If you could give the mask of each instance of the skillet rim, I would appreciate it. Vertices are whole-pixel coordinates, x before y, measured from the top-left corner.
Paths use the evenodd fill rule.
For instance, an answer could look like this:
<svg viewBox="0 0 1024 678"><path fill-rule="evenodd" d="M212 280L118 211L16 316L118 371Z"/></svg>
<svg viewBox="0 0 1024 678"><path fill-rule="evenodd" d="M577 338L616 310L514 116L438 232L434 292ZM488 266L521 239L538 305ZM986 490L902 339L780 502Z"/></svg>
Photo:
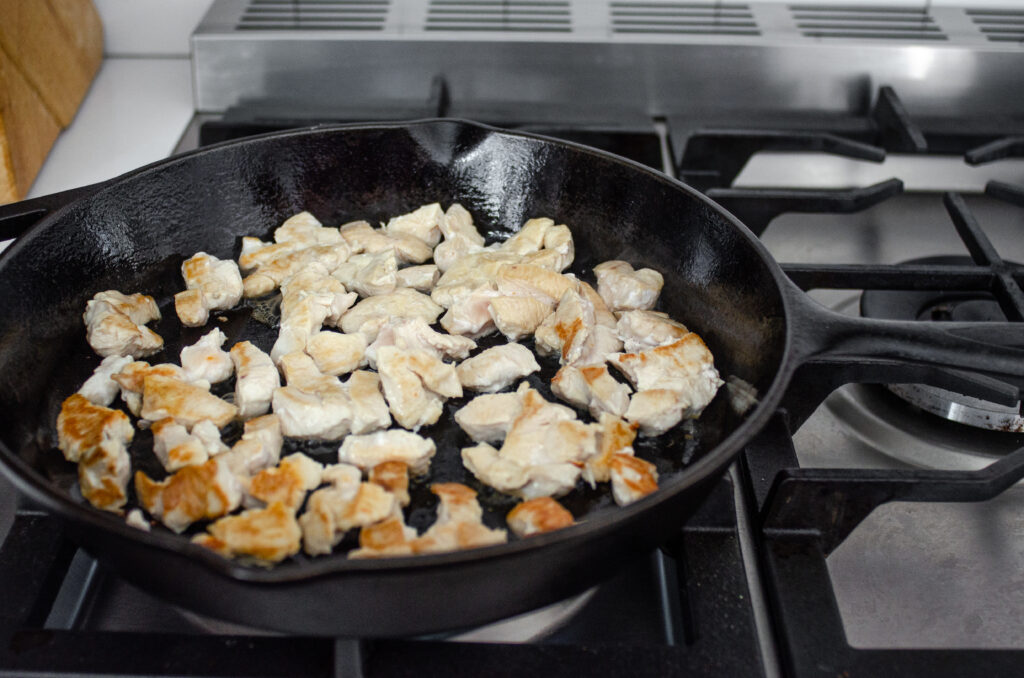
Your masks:
<svg viewBox="0 0 1024 678"><path fill-rule="evenodd" d="M476 128L490 135L523 138L559 146L623 166L695 198L725 219L756 253L775 281L784 321L782 351L773 381L743 422L714 447L683 469L658 491L627 506L606 512L599 520L586 520L562 529L491 546L444 553L355 560L342 557L315 558L290 566L254 567L220 556L178 534L167 531L148 532L130 526L120 517L73 500L71 496L51 485L0 440L0 470L21 493L45 508L88 529L112 532L116 538L133 540L145 546L196 560L218 575L241 583L261 585L294 584L321 578L384 572L392 573L441 568L468 562L496 559L530 550L601 538L604 533L616 531L660 503L665 502L713 476L734 460L737 451L763 428L781 400L795 368L794 356L792 285L760 240L730 212L691 186L639 162L589 146L536 133L506 129L460 118L430 118L391 122L324 124L266 133L218 143L165 158L95 184L97 192L74 200L39 220L0 254L0 277L8 260L31 243L35 236L76 206L110 190L119 189L124 182L221 149L260 144L264 141L364 130L407 130L411 128L449 125Z"/></svg>

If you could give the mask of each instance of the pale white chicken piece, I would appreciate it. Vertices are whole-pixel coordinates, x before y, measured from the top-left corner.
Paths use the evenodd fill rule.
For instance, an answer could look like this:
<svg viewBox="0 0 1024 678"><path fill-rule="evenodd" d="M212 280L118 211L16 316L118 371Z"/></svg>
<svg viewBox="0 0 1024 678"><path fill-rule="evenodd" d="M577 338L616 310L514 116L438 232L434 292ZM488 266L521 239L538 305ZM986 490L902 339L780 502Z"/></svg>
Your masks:
<svg viewBox="0 0 1024 678"><path fill-rule="evenodd" d="M253 271L243 279L244 297L251 298L263 296L273 291L285 281L314 264L322 265L327 271L332 271L351 256L349 246L345 242L323 245L318 245L297 249L295 243L265 244L257 240L249 245L247 252L246 238L243 238L243 253L239 260L241 269Z"/></svg>
<svg viewBox="0 0 1024 678"><path fill-rule="evenodd" d="M76 393L63 402L57 421L58 446L68 461L78 463L79 482L83 497L99 509L118 512L126 501L126 489L130 468L127 446L133 438L134 430L128 417L122 412L93 404L85 397Z"/></svg>
<svg viewBox="0 0 1024 678"><path fill-rule="evenodd" d="M554 308L567 290L576 289L577 282L575 278L557 273L533 264L512 264L501 269L497 276L497 287L503 296L516 297L528 297L537 299L548 304L549 308Z"/></svg>
<svg viewBox="0 0 1024 678"><path fill-rule="evenodd" d="M454 416L456 422L474 442L499 442L505 438L512 424L521 412L521 395L528 386L525 381L517 392L480 395L470 401L456 412Z"/></svg>
<svg viewBox="0 0 1024 678"><path fill-rule="evenodd" d="M390 411L382 392L380 377L375 373L361 370L352 373L348 380L344 385L349 395L352 414L351 433L356 434L364 434L387 428L391 423Z"/></svg>
<svg viewBox="0 0 1024 678"><path fill-rule="evenodd" d="M517 343L509 343L487 349L479 354L460 363L455 370L463 388L491 393L505 388L521 378L541 369L531 350Z"/></svg>
<svg viewBox="0 0 1024 678"><path fill-rule="evenodd" d="M351 435L345 438L339 450L339 462L350 464L367 471L380 464L391 461L397 461L406 464L413 475L421 476L427 472L432 458L436 451L435 442L411 432L398 429L391 429L363 435Z"/></svg>
<svg viewBox="0 0 1024 678"><path fill-rule="evenodd" d="M390 293L394 291L398 285L398 264L394 249L387 249L373 254L359 254L353 255L345 262L341 264L332 272L332 276L339 281L348 289L353 290L363 297L367 297Z"/></svg>
<svg viewBox="0 0 1024 678"><path fill-rule="evenodd" d="M618 505L625 506L656 491L658 487L657 482L658 474L654 464L638 458L630 454L613 454L610 464L610 475L613 497Z"/></svg>
<svg viewBox="0 0 1024 678"><path fill-rule="evenodd" d="M253 558L261 564L277 563L297 553L300 548L302 533L293 511L278 502L267 507L247 510L237 515L221 518L210 525L207 533L198 535L191 540L226 557L242 557Z"/></svg>
<svg viewBox="0 0 1024 678"><path fill-rule="evenodd" d="M512 297L500 296L490 300L488 311L498 331L511 341L517 341L522 338L533 334L544 320L551 314L552 305L533 297Z"/></svg>
<svg viewBox="0 0 1024 678"><path fill-rule="evenodd" d="M576 280L577 292L587 299L594 308L595 323L600 326L604 326L612 330L617 330L617 317L609 308L603 299L591 285L581 280Z"/></svg>
<svg viewBox="0 0 1024 678"><path fill-rule="evenodd" d="M380 326L375 341L366 349L366 356L371 366L376 367L377 352L384 346L392 346L404 350L421 349L434 353L438 358L465 359L476 346L476 342L466 337L435 332L422 318L394 318Z"/></svg>
<svg viewBox="0 0 1024 678"><path fill-rule="evenodd" d="M678 391L667 389L651 389L639 391L634 394L624 415L626 419L638 425L642 435L646 437L661 435L677 425L689 411L691 402L686 395Z"/></svg>
<svg viewBox="0 0 1024 678"><path fill-rule="evenodd" d="M409 287L421 292L428 293L434 288L440 276L440 272L437 265L433 264L424 264L426 265L411 266L397 270L396 278L397 286L402 287Z"/></svg>
<svg viewBox="0 0 1024 678"><path fill-rule="evenodd" d="M373 334L367 337L368 343L373 341L380 326L389 320L395 318L419 318L429 325L435 322L443 309L428 296L409 288L398 288L392 293L363 299L344 314L341 319L341 328L346 333L354 333L362 331L363 335ZM372 324L376 322L372 329L364 330L364 324Z"/></svg>
<svg viewBox="0 0 1024 678"><path fill-rule="evenodd" d="M233 345L229 354L236 370L235 403L239 410L239 418L248 419L264 414L269 410L273 393L280 385L280 377L278 371L270 357L250 342L244 341Z"/></svg>
<svg viewBox="0 0 1024 678"><path fill-rule="evenodd" d="M393 346L386 346L379 349L377 355L377 366L386 400L396 423L405 428L416 430L422 426L435 423L443 412L443 398L462 397L462 388L454 366L443 362L433 353L421 349L403 350Z"/></svg>
<svg viewBox="0 0 1024 678"><path fill-rule="evenodd" d="M281 357L280 365L288 385L274 390L272 401L273 412L280 418L284 436L321 440L338 440L350 432L352 417L352 410L349 395L338 379L320 372L311 358L303 353L294 352Z"/></svg>
<svg viewBox="0 0 1024 678"><path fill-rule="evenodd" d="M617 381L610 374L605 364L585 366L580 368L570 365L565 365L556 373L551 382L553 394L578 407L587 409L593 417L598 418L603 411L622 417L629 406L631 390L627 385Z"/></svg>
<svg viewBox="0 0 1024 678"><path fill-rule="evenodd" d="M190 428L203 419L208 419L220 429L225 426L238 415L238 408L212 394L205 388L176 379L157 375L149 375L144 378L142 407L139 415L144 419L153 422L169 417Z"/></svg>
<svg viewBox="0 0 1024 678"><path fill-rule="evenodd" d="M546 267L556 271L563 271L573 263L575 254L573 237L568 225L557 225L549 228L544 236L542 252L553 254L554 260L553 264L545 264Z"/></svg>
<svg viewBox="0 0 1024 678"><path fill-rule="evenodd" d="M285 354L305 350L310 337L320 331L323 324L335 325L358 298L354 292L349 293L341 283L329 275L322 265L314 263L287 280L282 285L280 332L270 354L275 363Z"/></svg>
<svg viewBox="0 0 1024 678"><path fill-rule="evenodd" d="M371 468L368 474L368 481L382 487L394 496L398 506L406 506L411 502L408 490L409 484L409 466L402 461L386 461Z"/></svg>
<svg viewBox="0 0 1024 678"><path fill-rule="evenodd" d="M151 428L153 435L153 451L165 469L169 472L173 472L190 465L203 464L213 455L221 451L218 447L211 451L205 442L212 442L202 436L193 436L185 426L178 423L173 419L167 418L153 423ZM217 442L220 442L219 433L214 426L217 437ZM201 428L198 424L193 428Z"/></svg>
<svg viewBox="0 0 1024 678"><path fill-rule="evenodd" d="M436 246L434 252L434 259L441 273L446 271L461 257L482 250L484 245L484 238L478 231L473 223L470 213L458 203L454 203L449 207L439 225L445 241Z"/></svg>
<svg viewBox="0 0 1024 678"><path fill-rule="evenodd" d="M83 384L78 393L84 396L95 405L107 407L115 400L120 390L120 385L112 379L113 375L119 373L124 367L133 362L132 356L111 355L106 357Z"/></svg>
<svg viewBox="0 0 1024 678"><path fill-rule="evenodd" d="M636 310L622 312L619 316L617 326L617 333L624 343L624 351L628 353L635 353L673 343L686 336L689 332L685 325L670 318L667 314L653 311Z"/></svg>
<svg viewBox="0 0 1024 678"><path fill-rule="evenodd" d="M387 233L381 230L375 230L366 221L357 221L340 226L340 232L351 249L353 254L364 253L374 254L386 250L393 250L400 264L407 263L420 264L430 259L433 253L432 247L422 240L406 233L396 232Z"/></svg>
<svg viewBox="0 0 1024 678"><path fill-rule="evenodd" d="M180 360L186 379L191 382L204 381L212 384L221 382L231 377L234 368L230 355L221 348L227 339L226 335L217 327L198 340L195 344L183 348L180 353Z"/></svg>
<svg viewBox="0 0 1024 678"><path fill-rule="evenodd" d="M441 236L441 227L440 222L446 217L441 207L437 202L432 204L424 205L412 212L390 219L383 229L388 235L403 234L413 236L424 242L432 248L440 242Z"/></svg>
<svg viewBox="0 0 1024 678"><path fill-rule="evenodd" d="M455 260L452 266L442 274L431 294L432 299L445 308L449 308L456 302L479 288L496 289L497 276L501 269L511 264L520 263L521 257L513 253L488 249L462 256Z"/></svg>
<svg viewBox="0 0 1024 678"><path fill-rule="evenodd" d="M331 464L325 465L322 475L322 481L330 486L341 487L349 486L354 488L362 481L363 473L359 468L350 464L342 463Z"/></svg>
<svg viewBox="0 0 1024 678"><path fill-rule="evenodd" d="M146 520L142 511L136 508L129 511L126 517L125 522L130 526L143 531L147 532L151 531L150 523Z"/></svg>
<svg viewBox="0 0 1024 678"><path fill-rule="evenodd" d="M434 251L434 261L439 271L443 274L453 268L460 259L484 250L483 246L475 244L465 236L457 233L438 245Z"/></svg>
<svg viewBox="0 0 1024 678"><path fill-rule="evenodd" d="M636 437L637 429L637 424L631 424L616 416L606 413L601 413L597 426L597 449L594 455L586 458L582 474L583 478L591 487L595 487L597 483L610 481L611 476L611 462L616 454L634 455L632 445Z"/></svg>
<svg viewBox="0 0 1024 678"><path fill-rule="evenodd" d="M723 382L713 364L713 356L701 338L694 333L690 333L674 343L636 353L615 354L610 360L611 364L621 370L639 391L665 389L680 392L688 401L686 416L697 416L712 399Z"/></svg>
<svg viewBox="0 0 1024 678"><path fill-rule="evenodd" d="M301 247L308 247L318 245L334 245L344 241L337 228L324 227L320 221L308 211L302 211L289 218L274 231L274 240L278 243L286 243Z"/></svg>
<svg viewBox="0 0 1024 678"><path fill-rule="evenodd" d="M575 523L572 514L555 500L550 497L539 497L534 499L522 502L512 509L506 516L506 522L513 533L520 537L525 537L564 528Z"/></svg>
<svg viewBox="0 0 1024 678"><path fill-rule="evenodd" d="M413 541L413 549L414 553L438 553L499 544L507 542L507 532L503 529L494 529L486 527L482 522L482 510L476 498L476 492L467 486L457 483L436 483L431 486L431 491L439 497L438 513L434 524L421 536Z"/></svg>
<svg viewBox="0 0 1024 678"><path fill-rule="evenodd" d="M188 380L182 368L177 365L167 363L152 365L144 361L135 361L127 364L118 372L112 375L111 379L120 386L122 399L126 404L130 412L137 417L141 415L144 382L146 377L156 375L187 382ZM198 386L207 387L207 382L197 382Z"/></svg>
<svg viewBox="0 0 1024 678"><path fill-rule="evenodd" d="M307 492L317 488L321 482L324 465L299 452L282 458L278 466L265 469L255 474L247 484L247 494L254 499L267 505L280 503L293 512L298 510L305 498Z"/></svg>
<svg viewBox="0 0 1024 678"><path fill-rule="evenodd" d="M230 450L221 456L234 474L244 476L251 476L278 463L283 442L280 419L275 415L271 414L254 418L245 422L243 435Z"/></svg>
<svg viewBox="0 0 1024 678"><path fill-rule="evenodd" d="M518 255L526 255L537 251L543 248L545 237L550 229L554 227L554 221L548 217L531 219L524 223L521 228L501 245L501 250Z"/></svg>
<svg viewBox="0 0 1024 678"><path fill-rule="evenodd" d="M349 373L357 369L366 363L367 344L365 337L361 334L345 334L329 331L321 331L310 336L306 343L305 351L314 361L318 369L325 374L336 376Z"/></svg>
<svg viewBox="0 0 1024 678"><path fill-rule="evenodd" d="M227 310L237 305L243 294L243 283L238 266L233 260L223 260L203 252L198 252L182 264L181 270L186 286L186 292L175 295L176 310L183 325L193 327L205 324L208 320L210 311Z"/></svg>
<svg viewBox="0 0 1024 678"><path fill-rule="evenodd" d="M501 295L490 282L454 299L447 311L440 319L441 326L451 334L478 338L495 331L496 327L490 312L491 302Z"/></svg>
<svg viewBox="0 0 1024 678"><path fill-rule="evenodd" d="M163 339L144 324L159 319L161 315L155 301L151 296L140 294L126 295L114 290L97 293L87 304L83 317L86 328L87 341L97 354L104 357L115 355L139 358L158 352L163 346Z"/></svg>
<svg viewBox="0 0 1024 678"><path fill-rule="evenodd" d="M335 485L317 490L310 496L306 510L299 519L303 535L303 549L309 556L330 553L347 531L354 528L372 525L394 515L397 504L394 496L380 485L368 482L362 483L357 480L354 485Z"/></svg>
<svg viewBox="0 0 1024 678"><path fill-rule="evenodd" d="M135 483L136 493L143 508L170 529L179 533L198 520L217 518L231 512L241 504L242 486L225 461L216 457L200 465L187 466L160 482L155 482L142 471L135 472Z"/></svg>
<svg viewBox="0 0 1024 678"><path fill-rule="evenodd" d="M595 266L593 270L597 280L597 291L613 312L651 309L656 303L664 282L663 276L656 270L646 268L635 270L628 262L617 260L610 260Z"/></svg>

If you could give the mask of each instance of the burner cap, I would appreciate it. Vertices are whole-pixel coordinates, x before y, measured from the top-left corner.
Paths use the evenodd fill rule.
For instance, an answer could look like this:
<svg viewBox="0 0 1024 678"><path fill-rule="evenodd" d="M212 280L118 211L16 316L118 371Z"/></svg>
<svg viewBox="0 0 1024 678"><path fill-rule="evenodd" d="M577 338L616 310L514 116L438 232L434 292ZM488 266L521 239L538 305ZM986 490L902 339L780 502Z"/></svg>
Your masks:
<svg viewBox="0 0 1024 678"><path fill-rule="evenodd" d="M861 315L868 318L899 320L982 322L1007 322L1006 318L994 296L986 291L947 291L865 290L861 297ZM902 399L926 411L949 420L975 427L999 431L1024 432L1024 419L1021 415L1021 404L1019 400L1013 405L1006 405L928 385L910 384L891 384L886 387ZM973 260L964 256L935 256L908 260L900 263L916 265L973 265ZM1008 381L1009 385L1016 389L1018 385Z"/></svg>

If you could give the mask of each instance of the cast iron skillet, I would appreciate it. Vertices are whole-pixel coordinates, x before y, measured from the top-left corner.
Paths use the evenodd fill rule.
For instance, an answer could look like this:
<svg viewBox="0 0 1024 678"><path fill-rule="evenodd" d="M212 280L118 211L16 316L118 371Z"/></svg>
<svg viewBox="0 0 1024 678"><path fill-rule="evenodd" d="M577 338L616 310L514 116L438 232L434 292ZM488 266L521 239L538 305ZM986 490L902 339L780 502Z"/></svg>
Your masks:
<svg viewBox="0 0 1024 678"><path fill-rule="evenodd" d="M692 512L741 446L757 433L777 406L795 367L818 355L882 356L1024 375L1024 353L957 336L960 325L935 326L844 318L814 305L787 280L756 238L732 216L693 189L639 164L575 144L458 121L436 120L399 124L319 127L230 142L159 162L104 183L2 209L10 224L68 202L36 224L0 258L0 468L30 500L67 519L73 536L92 554L130 581L184 607L237 622L300 633L370 636L414 634L473 625L536 608L587 588L668 537ZM273 569L250 567L222 558L160 528L146 534L74 498L75 472L54 447L54 423L60 405L100 361L85 344L81 316L86 300L100 290L144 291L158 298L166 318L158 328L168 347L150 361L177 360L178 350L206 330L180 331L169 299L181 286L179 262L201 249L223 258L237 257L242 234L268 235L285 217L306 208L328 225L359 218L377 221L433 201L463 203L490 238L506 236L530 217L549 216L572 227L577 247L576 273L587 276L595 264L614 257L657 269L666 277L660 306L704 337L723 376L740 378L756 387L759 402L741 414L734 410L725 387L697 423L638 446L638 454L658 463L661 490L626 508L613 507L605 492L575 491L567 501L581 523L562 531L488 548L441 555L351 562L340 553L314 559L300 556ZM461 466L457 449L469 442L448 416L458 401L428 433L439 441L433 480L460 480L479 488L490 524L499 524L511 503L480 486ZM268 349L274 332L253 318L261 312L250 305L215 321L234 341L250 338ZM408 521L421 528L434 520L430 494L419 485ZM133 447L133 467L157 472L142 430ZM288 445L329 461L337 446L293 443ZM549 378L556 367L548 363L542 376Z"/></svg>

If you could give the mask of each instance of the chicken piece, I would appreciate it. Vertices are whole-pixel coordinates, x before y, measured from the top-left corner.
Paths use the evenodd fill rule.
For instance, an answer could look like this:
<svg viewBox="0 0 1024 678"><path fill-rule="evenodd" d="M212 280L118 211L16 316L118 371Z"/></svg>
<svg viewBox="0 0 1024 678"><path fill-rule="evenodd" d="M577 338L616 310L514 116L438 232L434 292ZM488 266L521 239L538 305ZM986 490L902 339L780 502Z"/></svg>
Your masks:
<svg viewBox="0 0 1024 678"><path fill-rule="evenodd" d="M153 422L170 417L189 428L204 419L208 419L219 428L223 428L238 415L238 410L236 406L213 395L206 389L177 379L156 375L145 376L143 391L143 400L140 414L142 418Z"/></svg>
<svg viewBox="0 0 1024 678"><path fill-rule="evenodd" d="M386 461L371 468L368 475L368 482L379 485L393 495L398 505L404 507L410 503L410 498L408 490L409 482L409 466L403 462L397 461Z"/></svg>
<svg viewBox="0 0 1024 678"><path fill-rule="evenodd" d="M382 521L362 528L359 536L360 548L349 552L348 557L354 559L387 557L413 554L413 543L417 536L416 530L406 525L401 515L392 515Z"/></svg>
<svg viewBox="0 0 1024 678"><path fill-rule="evenodd" d="M567 290L563 295L555 312L538 327L535 333L537 350L543 354L558 353L562 364L570 364L578 366L604 363L608 356L618 352L622 345L613 329L607 325L597 323L597 311L585 291Z"/></svg>
<svg viewBox="0 0 1024 678"><path fill-rule="evenodd" d="M126 404L130 412L136 416L140 416L145 378L149 376L162 376L184 382L188 381L183 369L177 365L167 363L152 365L144 361L135 361L126 365L118 372L112 375L111 379L120 386L122 399ZM205 386L202 381L197 386Z"/></svg>
<svg viewBox="0 0 1024 678"><path fill-rule="evenodd" d="M430 488L440 499L436 521L423 535L413 541L413 550L417 553L438 553L499 544L507 542L507 532L502 529L491 529L482 524L482 510L476 498L476 492L467 486L457 483L435 483Z"/></svg>
<svg viewBox="0 0 1024 678"><path fill-rule="evenodd" d="M303 535L303 548L308 555L329 554L347 531L356 527L369 526L395 514L396 504L395 496L376 483L361 483L357 481L355 485L333 486L317 490L310 496L306 510L299 519Z"/></svg>
<svg viewBox="0 0 1024 678"><path fill-rule="evenodd" d="M362 480L362 471L357 467L350 464L342 463L331 464L325 465L322 475L322 481L327 484L337 487L347 487L356 488Z"/></svg>
<svg viewBox="0 0 1024 678"><path fill-rule="evenodd" d="M713 364L713 356L701 338L694 333L689 333L681 339L671 344L636 353L615 354L609 361L623 372L639 391L665 389L679 392L688 400L686 416L697 417L713 398L723 382Z"/></svg>
<svg viewBox="0 0 1024 678"><path fill-rule="evenodd" d="M403 350L393 346L386 346L379 349L377 355L377 366L386 400L396 423L405 428L416 430L422 426L436 423L442 412L444 398L462 397L462 389L456 370L452 365L443 362L431 352L419 349Z"/></svg>
<svg viewBox="0 0 1024 678"><path fill-rule="evenodd" d="M101 443L108 442L118 443L123 447L130 443L134 435L134 429L127 415L120 411L92 404L85 396L76 393L64 400L57 421L58 447L68 461L77 463L84 457L98 448Z"/></svg>
<svg viewBox="0 0 1024 678"><path fill-rule="evenodd" d="M430 259L433 253L431 246L418 238L407 233L397 232L386 232L373 229L366 221L357 221L341 226L339 230L354 254L365 253L373 254L390 249L394 251L399 264L407 263L420 264Z"/></svg>
<svg viewBox="0 0 1024 678"><path fill-rule="evenodd" d="M283 432L286 436L320 440L337 440L348 434L351 428L352 410L349 395L338 379L320 372L311 358L303 353L294 352L281 357L280 365L288 385L274 391L272 401L273 412L280 417Z"/></svg>
<svg viewBox="0 0 1024 678"><path fill-rule="evenodd" d="M342 316L356 301L358 295L346 291L344 285L329 275L322 265L314 262L305 269L285 281L282 285L280 332L270 354L275 363L284 355L296 351L304 351L311 336L319 332L323 324L336 325Z"/></svg>
<svg viewBox="0 0 1024 678"><path fill-rule="evenodd" d="M115 355L137 358L148 356L162 349L164 340L149 328L145 327L145 323L160 319L161 315L155 301L151 296L140 294L126 295L114 290L97 293L87 304L83 317L86 328L87 341L97 354L104 357Z"/></svg>
<svg viewBox="0 0 1024 678"><path fill-rule="evenodd" d="M293 243L283 243L275 245L258 244L262 247L246 252L243 238L243 255L239 258L240 266L246 271L248 265L256 268L243 281L244 297L253 298L267 295L287 280L302 272L313 264L323 266L328 272L332 271L349 258L350 252L349 246L344 242L325 245L318 245L297 249Z"/></svg>
<svg viewBox="0 0 1024 678"><path fill-rule="evenodd" d="M576 281L573 277L563 275L532 264L512 264L501 269L497 276L497 287L503 296L516 297L530 297L546 303L551 309L559 301L564 293L568 290L576 288Z"/></svg>
<svg viewBox="0 0 1024 678"><path fill-rule="evenodd" d="M424 242L432 248L440 242L441 236L440 222L446 217L439 203L432 203L421 207L410 213L390 219L383 229L388 235L404 234L413 236Z"/></svg>
<svg viewBox="0 0 1024 678"><path fill-rule="evenodd" d="M601 413L598 424L597 443L597 450L596 454L586 459L582 473L582 477L591 487L595 487L597 482L606 482L610 480L611 462L614 454L634 454L632 446L636 436L637 424L628 424L619 417L606 413Z"/></svg>
<svg viewBox="0 0 1024 678"><path fill-rule="evenodd" d="M626 261L612 260L601 263L593 268L597 281L598 292L613 312L619 311L648 310L654 307L664 283L663 276L655 270L647 268L636 270Z"/></svg>
<svg viewBox="0 0 1024 678"><path fill-rule="evenodd" d="M182 264L181 270L186 286L186 291L175 295L176 310L183 325L192 327L203 325L208 321L209 311L229 309L237 305L243 295L243 285L238 266L233 260L221 260L204 252L198 252Z"/></svg>
<svg viewBox="0 0 1024 678"><path fill-rule="evenodd" d="M306 496L306 492L314 489L320 485L324 466L302 453L296 453L283 458L278 466L263 470L253 476L248 488L248 494L267 505L280 503L290 510L295 511L300 507Z"/></svg>
<svg viewBox="0 0 1024 678"><path fill-rule="evenodd" d="M529 220L514 234L501 245L501 250L519 255L524 255L538 251L544 246L544 239L549 230L555 225L551 218L536 218Z"/></svg>
<svg viewBox="0 0 1024 678"><path fill-rule="evenodd" d="M130 475L130 457L124 444L120 440L106 439L94 448L81 456L78 466L79 487L83 497L98 509L119 513L127 500L127 485Z"/></svg>
<svg viewBox="0 0 1024 678"><path fill-rule="evenodd" d="M270 357L249 341L244 341L234 345L229 353L236 372L235 397L234 401L239 410L239 418L248 419L265 413L269 410L273 393L280 385L280 377L278 371Z"/></svg>
<svg viewBox="0 0 1024 678"><path fill-rule="evenodd" d="M341 319L341 328L346 333L360 332L364 325L372 321L386 322L395 318L419 318L429 325L435 322L444 310L428 296L409 288L398 288L392 294L379 295L362 300L344 314ZM378 326L367 339L369 343L376 338Z"/></svg>
<svg viewBox="0 0 1024 678"><path fill-rule="evenodd" d="M406 267L398 270L396 276L397 287L409 287L425 293L429 292L433 289L440 277L440 272L437 265L433 264L422 265Z"/></svg>
<svg viewBox="0 0 1024 678"><path fill-rule="evenodd" d="M451 308L456 301L460 300L479 288L497 289L497 276L501 269L511 264L520 263L521 257L509 252L487 249L459 257L441 276L431 294L432 299L446 309Z"/></svg>
<svg viewBox="0 0 1024 678"><path fill-rule="evenodd" d="M557 530L575 524L572 514L555 500L550 497L539 497L521 503L512 509L506 517L506 522L513 533L522 538L536 534Z"/></svg>
<svg viewBox="0 0 1024 678"><path fill-rule="evenodd" d="M126 524L137 529L147 532L151 532L151 525L145 518L141 510L136 508L129 511L125 520Z"/></svg>
<svg viewBox="0 0 1024 678"><path fill-rule="evenodd" d="M456 369L459 380L464 388L486 392L495 392L503 389L519 379L541 369L530 349L516 343L509 343L487 349L479 354L460 363Z"/></svg>
<svg viewBox="0 0 1024 678"><path fill-rule="evenodd" d="M310 336L306 343L305 351L314 361L317 367L322 373L333 376L337 376L351 372L366 363L367 344L364 336L360 334L345 334L329 331L321 331Z"/></svg>
<svg viewBox="0 0 1024 678"><path fill-rule="evenodd" d="M456 422L474 442L499 442L505 438L512 424L521 411L521 392L511 393L487 394L478 396L457 411L454 416Z"/></svg>
<svg viewBox="0 0 1024 678"><path fill-rule="evenodd" d="M667 389L650 389L636 392L632 397L624 416L629 421L639 426L641 435L648 437L660 435L675 427L687 414L690 409L691 402L686 395L678 391Z"/></svg>
<svg viewBox="0 0 1024 678"><path fill-rule="evenodd" d="M627 385L617 381L610 374L605 364L585 366L581 368L566 364L556 373L551 382L553 394L578 407L587 409L594 418L598 418L602 412L607 412L621 417L628 409L631 390Z"/></svg>
<svg viewBox="0 0 1024 678"><path fill-rule="evenodd" d="M318 245L335 245L344 241L337 228L324 227L309 211L304 211L294 215L286 220L274 232L274 240L278 243L287 243L299 247L308 247Z"/></svg>
<svg viewBox="0 0 1024 678"><path fill-rule="evenodd" d="M201 465L185 467L160 482L154 481L141 471L135 472L135 483L136 493L143 508L174 532L180 533L193 523L200 520L217 518L233 511L240 505L242 494L241 485L224 460L214 458Z"/></svg>
<svg viewBox="0 0 1024 678"><path fill-rule="evenodd" d="M443 328L451 334L479 338L497 330L490 312L490 303L501 294L494 289L491 283L486 283L453 300L452 304L441 318L440 323Z"/></svg>
<svg viewBox="0 0 1024 678"><path fill-rule="evenodd" d="M484 239L477 230L473 223L470 213L458 203L454 203L449 207L439 225L445 240L434 248L434 259L441 273L446 271L461 257L483 249Z"/></svg>
<svg viewBox="0 0 1024 678"><path fill-rule="evenodd" d="M375 373L361 370L353 373L344 385L348 392L352 414L351 433L360 435L389 427L391 423L390 411L382 392L380 377Z"/></svg>
<svg viewBox="0 0 1024 678"><path fill-rule="evenodd" d="M181 363L186 379L192 383L201 380L214 384L230 378L233 372L233 365L230 355L221 349L228 337L217 327L205 335L194 344L183 348L180 354Z"/></svg>
<svg viewBox="0 0 1024 678"><path fill-rule="evenodd" d="M277 563L297 553L300 548L302 533L292 510L280 503L276 502L265 508L247 510L237 515L221 518L210 525L208 534L198 535L192 540L226 557L247 557L256 559L261 564Z"/></svg>
<svg viewBox="0 0 1024 678"><path fill-rule="evenodd" d="M551 314L552 306L545 302L533 297L508 297L500 296L490 300L488 311L490 316L499 332L511 341L517 341L522 338L533 334L544 320Z"/></svg>
<svg viewBox="0 0 1024 678"><path fill-rule="evenodd" d="M556 258L551 270L558 271L563 271L574 262L574 243L572 234L567 225L557 225L549 228L544 236L542 252L553 254Z"/></svg>
<svg viewBox="0 0 1024 678"><path fill-rule="evenodd" d="M341 264L332 272L332 276L343 284L347 288L353 290L363 297L392 293L398 285L398 264L394 249L386 249L374 254L359 254L351 256L347 261Z"/></svg>
<svg viewBox="0 0 1024 678"><path fill-rule="evenodd" d="M398 429L393 429L362 435L351 435L345 438L339 450L339 462L350 464L366 471L382 463L392 461L402 462L408 466L412 474L419 476L424 475L429 469L430 462L436 451L435 442L411 432Z"/></svg>
<svg viewBox="0 0 1024 678"><path fill-rule="evenodd" d="M168 418L155 422L152 426L154 453L168 472L174 472L186 466L204 464L209 458L211 454L200 438L191 435L186 427L178 423L174 419Z"/></svg>
<svg viewBox="0 0 1024 678"><path fill-rule="evenodd" d="M629 454L618 453L613 455L610 464L610 474L613 497L616 503L621 506L629 504L657 490L658 472L653 464Z"/></svg>
<svg viewBox="0 0 1024 678"><path fill-rule="evenodd" d="M686 326L671 319L667 314L653 311L637 310L623 312L618 316L617 331L624 344L624 350L629 353L636 353L653 348L670 344L681 339L689 333Z"/></svg>
<svg viewBox="0 0 1024 678"><path fill-rule="evenodd" d="M370 365L376 367L377 351L384 346L392 346L404 350L423 349L435 354L438 358L465 359L476 346L476 342L466 337L435 332L422 318L396 318L381 325L374 341L367 349L366 356Z"/></svg>
<svg viewBox="0 0 1024 678"><path fill-rule="evenodd" d="M257 417L246 421L241 439L233 445L230 451L223 454L222 458L236 475L249 476L276 465L279 459L283 441L280 419L274 414Z"/></svg>
<svg viewBox="0 0 1024 678"><path fill-rule="evenodd" d="M617 317L610 309L604 300L593 287L584 281L580 280L576 280L577 292L591 303L594 308L595 320L596 325L602 325L612 330L617 330Z"/></svg>
<svg viewBox="0 0 1024 678"><path fill-rule="evenodd" d="M119 384L112 379L113 375L118 373L129 364L133 362L131 356L112 355L103 359L99 366L95 369L93 373L83 384L78 393L84 396L95 405L107 407L114 401L120 389Z"/></svg>

